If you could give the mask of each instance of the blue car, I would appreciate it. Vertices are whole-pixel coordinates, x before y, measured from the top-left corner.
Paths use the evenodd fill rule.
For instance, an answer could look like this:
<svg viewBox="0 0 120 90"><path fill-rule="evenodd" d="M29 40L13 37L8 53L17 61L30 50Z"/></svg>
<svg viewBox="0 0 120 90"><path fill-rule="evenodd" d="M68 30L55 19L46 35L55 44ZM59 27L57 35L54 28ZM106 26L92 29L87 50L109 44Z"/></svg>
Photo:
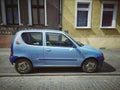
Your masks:
<svg viewBox="0 0 120 90"><path fill-rule="evenodd" d="M10 62L14 65L17 72L21 74L25 74L30 73L33 69L35 67L81 67L83 71L87 72L88 73L96 72L102 65L104 60L104 57L102 52L92 47L81 43L81 44L78 43L74 40L68 35L64 32L56 30L44 30L38 29L40 30L23 30L16 33L12 42L11 47Z"/></svg>

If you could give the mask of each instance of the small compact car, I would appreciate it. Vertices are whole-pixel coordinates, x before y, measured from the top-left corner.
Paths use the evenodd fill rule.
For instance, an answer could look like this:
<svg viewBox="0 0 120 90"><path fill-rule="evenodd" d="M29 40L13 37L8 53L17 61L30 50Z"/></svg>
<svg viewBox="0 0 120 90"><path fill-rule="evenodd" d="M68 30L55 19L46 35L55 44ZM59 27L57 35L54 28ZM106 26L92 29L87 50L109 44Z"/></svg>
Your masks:
<svg viewBox="0 0 120 90"><path fill-rule="evenodd" d="M15 66L16 71L21 74L25 74L30 73L33 69L35 67L81 67L83 71L90 73L97 71L102 65L104 60L104 57L102 52L90 46L84 44L80 44L74 40L68 35L64 32L56 30L44 30L38 29L40 30L23 30L16 33L16 35L15 35L11 45L11 53L9 58L11 63Z"/></svg>

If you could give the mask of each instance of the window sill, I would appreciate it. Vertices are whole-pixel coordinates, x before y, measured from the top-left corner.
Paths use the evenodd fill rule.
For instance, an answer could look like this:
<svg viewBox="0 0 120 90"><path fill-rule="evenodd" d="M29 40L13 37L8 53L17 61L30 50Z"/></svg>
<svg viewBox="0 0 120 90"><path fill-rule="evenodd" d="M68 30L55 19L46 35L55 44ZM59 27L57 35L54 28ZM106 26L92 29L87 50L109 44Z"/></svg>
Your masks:
<svg viewBox="0 0 120 90"><path fill-rule="evenodd" d="M40 26L47 27L48 27L48 23L47 25L41 24L26 24L29 26L38 26L42 27Z"/></svg>
<svg viewBox="0 0 120 90"><path fill-rule="evenodd" d="M0 26L7 27L14 27L23 26L21 25L3 25L3 24Z"/></svg>
<svg viewBox="0 0 120 90"><path fill-rule="evenodd" d="M91 27L74 27L77 29L91 29Z"/></svg>
<svg viewBox="0 0 120 90"><path fill-rule="evenodd" d="M99 27L102 29L116 29L116 27Z"/></svg>
<svg viewBox="0 0 120 90"><path fill-rule="evenodd" d="M1 23L0 25L3 26L25 26L21 23L22 24L5 24Z"/></svg>

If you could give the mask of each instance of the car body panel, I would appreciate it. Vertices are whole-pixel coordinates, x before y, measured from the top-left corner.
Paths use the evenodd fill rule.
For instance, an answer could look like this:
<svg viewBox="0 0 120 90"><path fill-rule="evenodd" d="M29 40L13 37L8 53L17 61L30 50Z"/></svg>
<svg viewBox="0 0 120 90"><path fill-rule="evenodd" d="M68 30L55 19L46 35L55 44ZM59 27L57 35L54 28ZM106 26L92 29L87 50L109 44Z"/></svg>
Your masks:
<svg viewBox="0 0 120 90"><path fill-rule="evenodd" d="M81 66L85 59L86 60L88 58L95 58L98 62L101 67L104 60L104 57L101 51L98 50L92 47L87 45L83 45L81 46L77 44L74 40L65 33L61 31L51 30L22 30L24 31L19 31L15 36L12 42L11 47L11 52L12 54L9 59L10 59L10 62L13 63L19 58L26 58L31 61L34 67L66 67L76 67ZM56 33L64 35L67 38L73 43L73 47L65 47L59 46L61 47L55 46L47 46L46 43L47 42L46 38L46 34L47 32ZM22 33L26 33L25 32L31 33L29 32L35 32L42 33L42 46L37 46L26 44L22 38Z"/></svg>

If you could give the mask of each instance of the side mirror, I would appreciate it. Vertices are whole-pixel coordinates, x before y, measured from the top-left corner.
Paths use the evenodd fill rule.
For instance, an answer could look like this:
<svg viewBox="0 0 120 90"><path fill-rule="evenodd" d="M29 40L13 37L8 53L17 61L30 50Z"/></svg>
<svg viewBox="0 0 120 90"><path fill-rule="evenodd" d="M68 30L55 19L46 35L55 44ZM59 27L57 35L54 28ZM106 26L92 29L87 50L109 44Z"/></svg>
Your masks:
<svg viewBox="0 0 120 90"><path fill-rule="evenodd" d="M74 44L73 47L73 48L77 48Z"/></svg>

